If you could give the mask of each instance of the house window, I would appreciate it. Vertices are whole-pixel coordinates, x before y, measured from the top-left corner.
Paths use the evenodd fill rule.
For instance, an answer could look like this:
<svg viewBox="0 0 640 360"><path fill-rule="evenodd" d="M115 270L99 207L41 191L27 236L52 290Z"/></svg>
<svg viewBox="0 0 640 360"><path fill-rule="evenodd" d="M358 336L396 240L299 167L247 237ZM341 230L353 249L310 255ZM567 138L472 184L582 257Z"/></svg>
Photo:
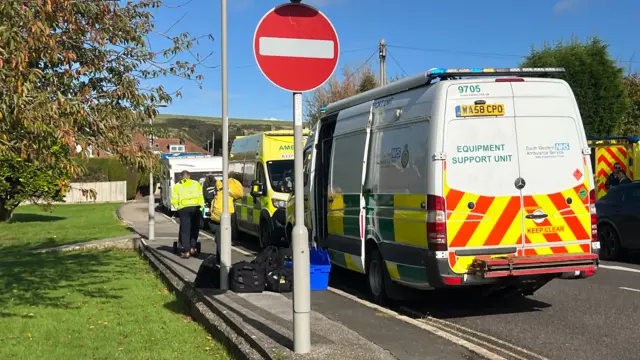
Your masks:
<svg viewBox="0 0 640 360"><path fill-rule="evenodd" d="M170 145L169 150L171 153L178 152L185 152L186 150L186 149L185 145Z"/></svg>

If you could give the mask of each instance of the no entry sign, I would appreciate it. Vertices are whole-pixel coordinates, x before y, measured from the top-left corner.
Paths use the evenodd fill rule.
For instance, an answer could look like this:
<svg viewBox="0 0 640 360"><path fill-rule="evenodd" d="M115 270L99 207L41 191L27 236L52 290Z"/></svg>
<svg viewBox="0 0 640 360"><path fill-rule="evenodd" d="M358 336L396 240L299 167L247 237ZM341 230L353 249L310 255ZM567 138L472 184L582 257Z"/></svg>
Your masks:
<svg viewBox="0 0 640 360"><path fill-rule="evenodd" d="M314 90L324 84L332 75L336 68L339 57L339 43L337 34L333 26L326 16L313 7L303 4L284 4L269 11L261 20L256 29L254 37L254 54L258 65L264 75L273 83L280 88L293 92L302 92Z"/></svg>

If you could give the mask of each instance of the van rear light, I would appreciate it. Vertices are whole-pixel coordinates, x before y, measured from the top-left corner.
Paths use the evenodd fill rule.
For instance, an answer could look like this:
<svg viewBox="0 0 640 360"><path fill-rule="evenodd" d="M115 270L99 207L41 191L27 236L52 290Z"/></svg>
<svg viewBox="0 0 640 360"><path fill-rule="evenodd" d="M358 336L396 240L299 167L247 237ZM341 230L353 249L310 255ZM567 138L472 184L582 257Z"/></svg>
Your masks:
<svg viewBox="0 0 640 360"><path fill-rule="evenodd" d="M426 223L428 246L431 251L447 251L446 221L446 215L445 200L443 197L432 195L427 195L427 225Z"/></svg>
<svg viewBox="0 0 640 360"><path fill-rule="evenodd" d="M591 232L592 242L598 242L598 230L597 226L598 220L596 208L595 204L596 200L596 193L595 189L591 189L589 193L589 207L591 218Z"/></svg>
<svg viewBox="0 0 640 360"><path fill-rule="evenodd" d="M497 78L496 77L495 82L523 82L526 81L522 78Z"/></svg>

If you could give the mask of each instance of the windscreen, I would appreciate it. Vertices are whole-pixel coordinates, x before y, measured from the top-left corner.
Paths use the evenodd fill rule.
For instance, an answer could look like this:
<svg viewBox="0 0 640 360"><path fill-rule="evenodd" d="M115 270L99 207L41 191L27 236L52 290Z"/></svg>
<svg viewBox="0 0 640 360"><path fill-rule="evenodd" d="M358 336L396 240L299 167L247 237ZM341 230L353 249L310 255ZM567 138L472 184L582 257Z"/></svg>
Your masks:
<svg viewBox="0 0 640 360"><path fill-rule="evenodd" d="M294 164L294 160L280 160L276 161L267 161L267 169L269 176L271 187L274 191L278 192L287 193L291 193L293 188Z"/></svg>

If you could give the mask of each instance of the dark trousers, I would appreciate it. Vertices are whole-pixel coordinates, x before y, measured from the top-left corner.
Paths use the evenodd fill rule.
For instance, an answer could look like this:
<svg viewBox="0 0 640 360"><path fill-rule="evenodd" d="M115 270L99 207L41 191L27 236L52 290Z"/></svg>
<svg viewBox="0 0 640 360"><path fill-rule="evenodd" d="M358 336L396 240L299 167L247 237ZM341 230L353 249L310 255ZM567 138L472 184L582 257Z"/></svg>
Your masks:
<svg viewBox="0 0 640 360"><path fill-rule="evenodd" d="M201 214L199 206L190 206L178 210L179 220L180 218L179 236L179 240L182 246L184 252L188 252L191 248L195 248L198 238L200 227Z"/></svg>
<svg viewBox="0 0 640 360"><path fill-rule="evenodd" d="M221 229L220 224L215 222L216 221L211 220L209 224L212 232L215 238L216 246L216 264L220 266L220 247Z"/></svg>

